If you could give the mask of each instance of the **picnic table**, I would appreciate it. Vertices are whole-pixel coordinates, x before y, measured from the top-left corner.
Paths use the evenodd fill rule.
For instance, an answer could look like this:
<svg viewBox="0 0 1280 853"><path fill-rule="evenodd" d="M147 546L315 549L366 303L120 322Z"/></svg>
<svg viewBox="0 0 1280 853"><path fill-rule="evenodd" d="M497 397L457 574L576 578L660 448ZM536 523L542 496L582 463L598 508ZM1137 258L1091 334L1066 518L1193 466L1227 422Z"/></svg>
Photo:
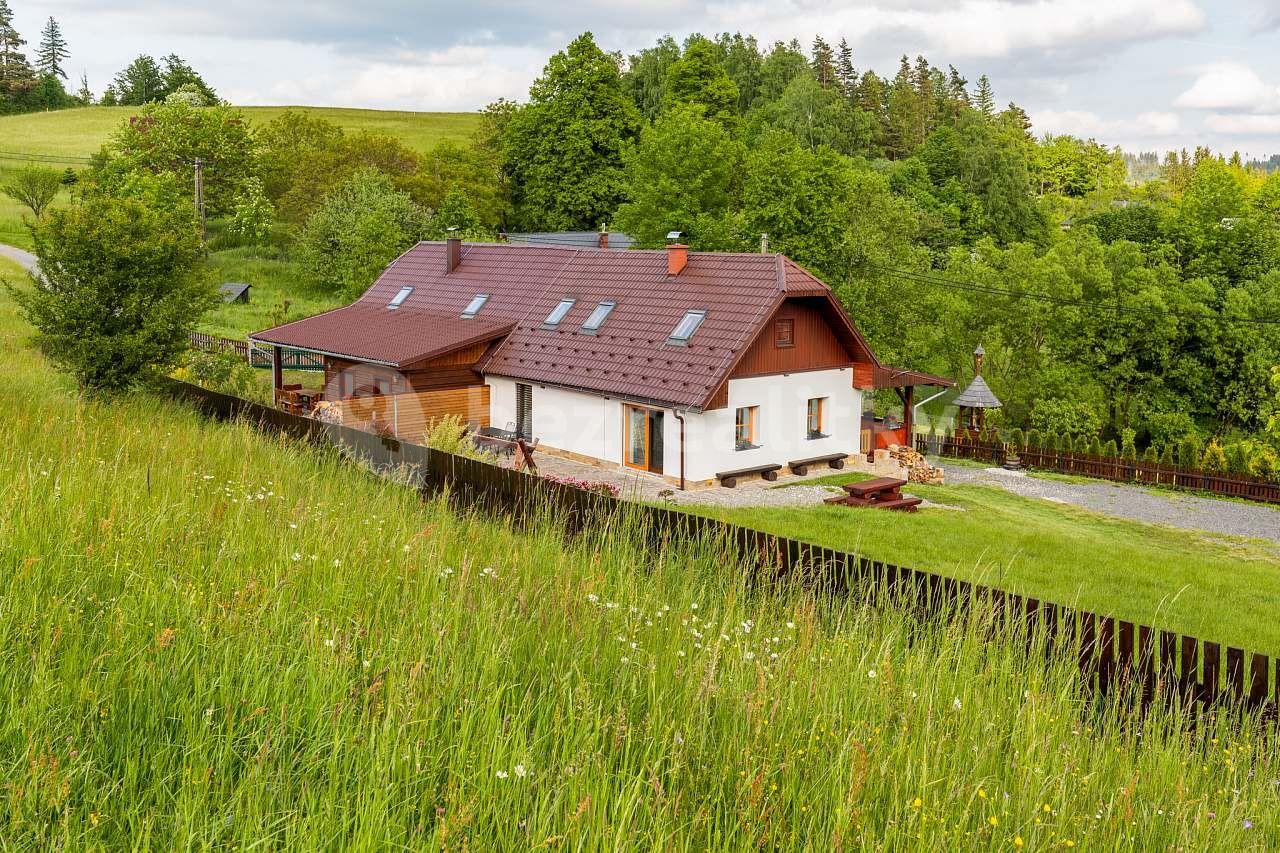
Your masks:
<svg viewBox="0 0 1280 853"><path fill-rule="evenodd" d="M825 500L826 504L841 505L855 507L866 507L915 512L922 499L902 496L901 489L908 482L902 479L883 477L842 485L845 494Z"/></svg>

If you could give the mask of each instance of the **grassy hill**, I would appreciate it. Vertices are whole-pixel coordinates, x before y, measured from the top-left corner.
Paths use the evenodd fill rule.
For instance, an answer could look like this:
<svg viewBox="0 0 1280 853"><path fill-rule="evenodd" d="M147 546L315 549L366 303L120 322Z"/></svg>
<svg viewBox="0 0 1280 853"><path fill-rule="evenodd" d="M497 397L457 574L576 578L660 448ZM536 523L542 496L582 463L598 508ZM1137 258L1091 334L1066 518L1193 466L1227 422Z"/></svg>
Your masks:
<svg viewBox="0 0 1280 853"><path fill-rule="evenodd" d="M1049 664L1018 641L992 641L966 625L919 627L904 613L813 599L798 590L750 593L718 552L641 552L611 529L567 541L551 523L522 528L463 514L313 448L264 436L245 424L217 424L143 392L117 399L84 399L23 342L27 332L0 289L0 533L0 765L2 834L14 849L176 848L529 849L1275 849L1280 843L1280 761L1275 734L1234 730L1225 715L1204 719L1190 734L1159 713L1132 727L1080 700L1071 664Z"/></svg>
<svg viewBox="0 0 1280 853"><path fill-rule="evenodd" d="M0 154L34 154L81 157L93 154L119 124L138 111L136 107L89 107L68 110L0 117ZM294 109L318 115L350 131L372 131L388 133L397 137L411 148L424 151L445 140L464 141L476 126L479 116L474 113L429 113L307 107L243 107L244 114L255 124L268 122L287 109Z"/></svg>

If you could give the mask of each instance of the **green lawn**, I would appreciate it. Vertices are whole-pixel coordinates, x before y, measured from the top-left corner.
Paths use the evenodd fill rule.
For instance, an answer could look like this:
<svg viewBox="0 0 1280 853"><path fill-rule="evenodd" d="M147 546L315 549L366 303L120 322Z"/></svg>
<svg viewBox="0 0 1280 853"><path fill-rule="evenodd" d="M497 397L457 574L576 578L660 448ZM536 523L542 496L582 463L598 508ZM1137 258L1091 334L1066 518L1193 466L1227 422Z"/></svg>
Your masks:
<svg viewBox="0 0 1280 853"><path fill-rule="evenodd" d="M209 259L216 282L245 282L253 286L248 304L218 304L200 323L200 330L219 336L242 339L249 333L260 331L290 320L300 319L346 304L349 300L319 291L287 257L283 249L267 246L229 249L211 253Z"/></svg>
<svg viewBox="0 0 1280 853"><path fill-rule="evenodd" d="M1069 506L1013 495L996 487L965 485L935 487L910 485L908 493L965 510L929 509L907 514L839 507L706 509L696 510L742 524L916 568L925 569L1208 639L1275 654L1280 653L1280 623L1273 617L1280 605L1280 547L1270 542L1223 537L1121 520ZM860 475L837 475L820 481L836 484L859 479Z"/></svg>
<svg viewBox="0 0 1280 853"><path fill-rule="evenodd" d="M147 392L87 400L25 345L28 332L0 293L0 606L0 836L11 849L515 849L1264 850L1280 847L1280 746L1274 729L1239 729L1227 713L1207 718L1191 733L1158 710L1139 726L1120 724L1116 706L1098 709L1080 699L1073 666L962 625L920 625L902 612L812 600L801 591L751 592L715 550L651 551L607 528L568 540L550 522L521 526L461 514L316 448L263 435L246 424L220 424Z"/></svg>
<svg viewBox="0 0 1280 853"><path fill-rule="evenodd" d="M88 107L67 110L0 117L0 155L14 153L82 157L93 154L119 125L137 112L135 107ZM370 131L390 133L415 150L426 151L443 140L466 141L477 125L479 117L477 113L432 113L308 107L242 107L243 111L254 125L266 123L288 109L296 109L320 116L351 131Z"/></svg>

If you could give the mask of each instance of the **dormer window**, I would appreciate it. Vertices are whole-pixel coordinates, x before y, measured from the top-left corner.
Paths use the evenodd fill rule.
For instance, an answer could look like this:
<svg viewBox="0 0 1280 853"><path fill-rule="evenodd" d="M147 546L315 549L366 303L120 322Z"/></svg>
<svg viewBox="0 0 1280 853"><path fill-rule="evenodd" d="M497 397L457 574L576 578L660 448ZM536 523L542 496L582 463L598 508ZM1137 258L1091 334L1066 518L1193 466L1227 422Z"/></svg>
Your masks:
<svg viewBox="0 0 1280 853"><path fill-rule="evenodd" d="M402 305L413 291L413 287L402 287L399 291L391 300L387 305L388 310L396 310Z"/></svg>
<svg viewBox="0 0 1280 853"><path fill-rule="evenodd" d="M705 318L706 310L692 310L687 312L672 332L667 342L669 345L686 346L691 338L696 332Z"/></svg>
<svg viewBox="0 0 1280 853"><path fill-rule="evenodd" d="M581 328L582 333L592 334L596 334L616 306L616 303L612 301L602 301L596 307Z"/></svg>
<svg viewBox="0 0 1280 853"><path fill-rule="evenodd" d="M557 327L576 303L575 299L567 298L560 301L544 321L543 328L549 329Z"/></svg>
<svg viewBox="0 0 1280 853"><path fill-rule="evenodd" d="M477 294L462 313L461 318L468 319L474 318L487 302L489 298L489 294Z"/></svg>

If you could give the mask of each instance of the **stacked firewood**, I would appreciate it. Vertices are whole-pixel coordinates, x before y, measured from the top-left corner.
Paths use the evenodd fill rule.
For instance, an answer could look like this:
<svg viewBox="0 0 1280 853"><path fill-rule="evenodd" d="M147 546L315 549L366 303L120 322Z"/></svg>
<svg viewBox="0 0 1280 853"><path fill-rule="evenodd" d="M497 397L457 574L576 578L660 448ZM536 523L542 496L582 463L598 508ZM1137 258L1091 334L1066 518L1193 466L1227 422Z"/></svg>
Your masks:
<svg viewBox="0 0 1280 853"><path fill-rule="evenodd" d="M909 482L930 485L943 485L945 472L940 468L929 465L922 454L908 446L893 445L888 448L889 455L907 470L907 478Z"/></svg>

